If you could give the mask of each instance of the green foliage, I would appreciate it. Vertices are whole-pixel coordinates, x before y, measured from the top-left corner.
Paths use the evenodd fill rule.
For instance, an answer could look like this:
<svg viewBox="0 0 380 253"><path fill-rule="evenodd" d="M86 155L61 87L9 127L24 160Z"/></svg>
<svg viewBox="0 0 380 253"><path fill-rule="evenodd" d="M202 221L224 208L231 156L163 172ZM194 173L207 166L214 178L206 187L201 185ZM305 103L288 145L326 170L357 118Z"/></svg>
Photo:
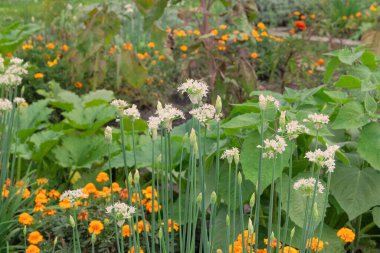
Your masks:
<svg viewBox="0 0 380 253"><path fill-rule="evenodd" d="M364 159L370 163L372 167L378 170L380 170L380 158L379 154L380 150L380 125L378 122L374 122L369 124L364 127L361 133L359 142L358 143L358 152L361 156Z"/></svg>
<svg viewBox="0 0 380 253"><path fill-rule="evenodd" d="M15 22L0 29L0 52L1 54L14 52L22 43L32 35L41 29L40 28L39 26L35 24L23 24L19 22Z"/></svg>

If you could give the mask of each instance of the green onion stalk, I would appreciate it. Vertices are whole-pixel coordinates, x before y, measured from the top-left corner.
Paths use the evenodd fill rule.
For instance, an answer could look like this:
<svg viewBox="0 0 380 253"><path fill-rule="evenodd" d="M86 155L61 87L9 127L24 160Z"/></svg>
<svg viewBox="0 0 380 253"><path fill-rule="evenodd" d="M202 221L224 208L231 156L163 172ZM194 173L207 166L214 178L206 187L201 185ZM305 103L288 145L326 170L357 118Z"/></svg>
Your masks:
<svg viewBox="0 0 380 253"><path fill-rule="evenodd" d="M271 242L272 226L273 212L274 194L274 180L276 160L276 155L273 161L273 164L271 176L272 180L271 182L270 197L269 215L268 220L268 237L267 252L270 253L272 252Z"/></svg>
<svg viewBox="0 0 380 253"><path fill-rule="evenodd" d="M244 216L243 205L242 188L242 176L240 172L238 174L238 180L237 178L239 188L239 192L240 208L241 226L241 232L242 236L243 252L246 252L245 248L245 244L244 231L245 231L244 224ZM249 241L248 239L247 242Z"/></svg>
<svg viewBox="0 0 380 253"><path fill-rule="evenodd" d="M293 158L292 160L293 152L293 141L290 141L290 152L291 150L289 165L289 182L287 192L287 201L286 214L284 228L285 226L285 233L283 241L286 242L287 240L288 231L289 217L290 207L291 191L291 187L292 187L290 182L291 182L293 171L292 173L293 165Z"/></svg>
<svg viewBox="0 0 380 253"><path fill-rule="evenodd" d="M260 211L260 207L261 187L262 167L263 159L263 151L264 150L260 149L259 168L258 173L258 177L256 197L256 205L255 209L254 226L255 238L255 242L259 241L258 235L259 237L259 231ZM259 145L263 146L264 144L264 112L265 111L261 110L260 117L260 134L261 144ZM257 252L258 248L258 243L255 243L254 252Z"/></svg>

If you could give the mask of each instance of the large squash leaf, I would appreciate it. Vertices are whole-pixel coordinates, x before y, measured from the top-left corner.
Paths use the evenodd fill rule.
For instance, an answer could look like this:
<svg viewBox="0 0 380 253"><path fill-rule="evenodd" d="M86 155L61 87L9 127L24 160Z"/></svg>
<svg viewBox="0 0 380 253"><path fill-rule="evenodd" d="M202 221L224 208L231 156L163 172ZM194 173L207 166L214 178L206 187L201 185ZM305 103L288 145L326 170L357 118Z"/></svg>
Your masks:
<svg viewBox="0 0 380 253"><path fill-rule="evenodd" d="M363 127L358 145L358 152L362 158L363 158L370 163L372 167L378 170L380 170L380 124L377 122L373 122Z"/></svg>

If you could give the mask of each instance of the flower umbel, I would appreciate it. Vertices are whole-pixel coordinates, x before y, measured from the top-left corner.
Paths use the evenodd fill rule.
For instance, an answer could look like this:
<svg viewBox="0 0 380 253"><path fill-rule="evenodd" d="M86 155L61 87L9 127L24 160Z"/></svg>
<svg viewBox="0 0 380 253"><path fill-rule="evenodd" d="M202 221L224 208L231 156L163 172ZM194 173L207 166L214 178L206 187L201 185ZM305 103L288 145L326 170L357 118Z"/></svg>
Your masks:
<svg viewBox="0 0 380 253"><path fill-rule="evenodd" d="M316 179L312 177L308 178L302 178L298 180L294 183L293 187L295 190L299 190L306 196L310 196L313 194L315 185L316 183ZM322 194L324 190L324 186L320 183L322 182L318 182L317 188L317 192Z"/></svg>
<svg viewBox="0 0 380 253"><path fill-rule="evenodd" d="M178 87L178 91L182 93L182 94L186 92L188 94L189 98L193 104L200 104L202 100L202 98L206 96L208 92L208 87L206 83L200 80L198 80L188 79L185 83L182 84Z"/></svg>
<svg viewBox="0 0 380 253"><path fill-rule="evenodd" d="M280 102L272 96L270 95L266 96L262 94L260 94L259 97L259 103L260 109L264 111L265 110L267 109L269 105L273 104L276 109L279 110L280 104Z"/></svg>
<svg viewBox="0 0 380 253"><path fill-rule="evenodd" d="M314 124L314 126L317 130L322 128L323 125L328 124L329 120L329 116L324 114L319 114L315 113L313 114L309 114L307 119L304 119L304 122L310 122Z"/></svg>
<svg viewBox="0 0 380 253"><path fill-rule="evenodd" d="M328 144L327 147L325 151L318 149L313 152L311 151L307 152L305 157L311 162L313 162L322 167L326 167L328 172L334 172L335 168L335 161L334 159L335 153L339 148L339 146L335 145L329 146Z"/></svg>
<svg viewBox="0 0 380 253"><path fill-rule="evenodd" d="M264 140L264 147L263 147L259 145L256 147L261 148L263 148L264 152L263 153L263 158L269 158L269 159L273 158L278 154L282 154L285 150L285 148L287 145L283 137L277 135L276 134L275 139L268 139Z"/></svg>
<svg viewBox="0 0 380 253"><path fill-rule="evenodd" d="M238 164L239 162L240 156L239 149L235 147L231 148L233 149L225 150L221 157L221 159L227 159L229 164L231 164L234 159L235 164Z"/></svg>
<svg viewBox="0 0 380 253"><path fill-rule="evenodd" d="M121 227L122 227L126 219L130 218L135 212L135 208L124 203L120 202L116 202L115 204L110 206L106 207L106 213L111 214L115 214L117 222L120 228Z"/></svg>

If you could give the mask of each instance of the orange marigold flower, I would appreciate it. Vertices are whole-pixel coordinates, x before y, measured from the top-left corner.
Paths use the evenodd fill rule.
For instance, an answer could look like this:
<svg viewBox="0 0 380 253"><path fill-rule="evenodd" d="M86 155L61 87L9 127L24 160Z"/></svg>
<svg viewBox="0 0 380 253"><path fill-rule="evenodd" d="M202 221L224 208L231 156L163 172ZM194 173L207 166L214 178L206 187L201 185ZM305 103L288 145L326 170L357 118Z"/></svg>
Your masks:
<svg viewBox="0 0 380 253"><path fill-rule="evenodd" d="M372 4L369 9L371 12L376 12L377 10L377 8L375 4Z"/></svg>
<svg viewBox="0 0 380 253"><path fill-rule="evenodd" d="M44 212L43 213L44 215L51 216L57 213L57 211L52 209L49 209Z"/></svg>
<svg viewBox="0 0 380 253"><path fill-rule="evenodd" d="M129 225L124 225L122 228L122 233L123 237L130 237L132 232Z"/></svg>
<svg viewBox="0 0 380 253"><path fill-rule="evenodd" d="M38 244L43 241L43 236L39 233L41 232L35 231L34 231L30 233L27 240L28 240L29 243L34 244Z"/></svg>
<svg viewBox="0 0 380 253"><path fill-rule="evenodd" d="M113 182L112 184L112 188L113 192L120 192L121 190L121 189L118 183L117 182Z"/></svg>
<svg viewBox="0 0 380 253"><path fill-rule="evenodd" d="M25 226L26 225L31 225L33 222L33 217L27 213L23 212L25 213L21 213L18 220L21 224Z"/></svg>
<svg viewBox="0 0 380 253"><path fill-rule="evenodd" d="M186 37L187 35L185 31L183 30L178 30L180 31L175 30L175 35L179 37Z"/></svg>
<svg viewBox="0 0 380 253"><path fill-rule="evenodd" d="M169 219L167 220L168 228L168 232L171 232L172 230L172 226L174 230L177 231L179 230L179 224L174 221L171 220L173 219ZM162 226L163 225L166 223L162 222Z"/></svg>
<svg viewBox="0 0 380 253"><path fill-rule="evenodd" d="M101 183L109 181L109 177L107 173L105 172L101 172L97 175L96 180L97 182Z"/></svg>
<svg viewBox="0 0 380 253"><path fill-rule="evenodd" d="M49 49L54 49L55 48L55 44L53 43L49 43L45 46Z"/></svg>
<svg viewBox="0 0 380 253"><path fill-rule="evenodd" d="M359 18L362 17L362 13L360 12L358 12L354 15Z"/></svg>
<svg viewBox="0 0 380 253"><path fill-rule="evenodd" d="M125 199L129 198L128 197L128 190L126 189L124 189L120 191L119 194L120 198Z"/></svg>
<svg viewBox="0 0 380 253"><path fill-rule="evenodd" d="M266 29L266 25L262 22L261 22L257 24L257 28L261 29L262 30Z"/></svg>
<svg viewBox="0 0 380 253"><path fill-rule="evenodd" d="M324 59L320 59L316 62L320 65L324 65L325 62Z"/></svg>
<svg viewBox="0 0 380 253"><path fill-rule="evenodd" d="M46 204L48 202L48 198L47 198L46 194L41 192L42 193L38 193L36 196L34 202L35 200L35 204L36 203Z"/></svg>
<svg viewBox="0 0 380 253"><path fill-rule="evenodd" d="M24 189L22 197L24 199L28 198L30 195L31 194L29 190L27 189L28 188Z"/></svg>
<svg viewBox="0 0 380 253"><path fill-rule="evenodd" d="M306 248L309 248L310 247L312 251L317 251L317 247L319 252L320 251L322 251L324 247L324 242L320 239L316 237L311 238L313 239L308 239L306 244Z"/></svg>
<svg viewBox="0 0 380 253"><path fill-rule="evenodd" d="M306 20L306 15L301 15L300 18L304 20L305 18Z"/></svg>
<svg viewBox="0 0 380 253"><path fill-rule="evenodd" d="M255 52L252 52L251 55L252 60L253 59L257 59L259 56L259 54Z"/></svg>
<svg viewBox="0 0 380 253"><path fill-rule="evenodd" d="M83 210L83 211L80 212L77 218L79 221L85 220L87 221L89 217L89 216L88 212Z"/></svg>
<svg viewBox="0 0 380 253"><path fill-rule="evenodd" d="M74 83L74 87L78 89L79 89L83 87L83 83L78 81Z"/></svg>
<svg viewBox="0 0 380 253"><path fill-rule="evenodd" d="M224 24L222 24L218 27L222 30L228 29L227 28L228 26Z"/></svg>
<svg viewBox="0 0 380 253"><path fill-rule="evenodd" d="M128 249L128 253L144 253L144 252L140 246L139 252L135 251L134 247L133 245L129 251Z"/></svg>
<svg viewBox="0 0 380 253"><path fill-rule="evenodd" d="M62 208L66 209L70 209L71 207L71 203L69 199L70 198L66 198L62 199L59 203L59 206Z"/></svg>
<svg viewBox="0 0 380 253"><path fill-rule="evenodd" d="M181 47L180 45L180 50L185 52L186 50L187 52L188 48L186 45L182 45Z"/></svg>
<svg viewBox="0 0 380 253"><path fill-rule="evenodd" d="M221 36L221 40L226 41L229 39L229 35L227 34L225 34Z"/></svg>
<svg viewBox="0 0 380 253"><path fill-rule="evenodd" d="M351 229L347 228L342 228L337 231L337 236L343 240L344 242L349 243L349 242L353 242L355 238L355 234Z"/></svg>
<svg viewBox="0 0 380 253"><path fill-rule="evenodd" d="M6 187L6 185L3 185L2 191L2 195L5 199L6 198L9 196L9 191Z"/></svg>
<svg viewBox="0 0 380 253"><path fill-rule="evenodd" d="M315 72L311 69L310 69L307 71L309 75L313 75L314 73Z"/></svg>
<svg viewBox="0 0 380 253"><path fill-rule="evenodd" d="M153 202L154 201L150 200L146 202L145 204L146 210L147 208L148 212L152 213L153 209ZM158 212L161 208L161 204L160 206L159 203L155 198L154 205L154 212Z"/></svg>
<svg viewBox="0 0 380 253"><path fill-rule="evenodd" d="M26 253L40 253L40 248L34 245L29 245L26 250Z"/></svg>
<svg viewBox="0 0 380 253"><path fill-rule="evenodd" d="M143 195L144 193L145 198L152 199L153 197L153 190L152 186L150 186L146 187L146 188L142 190ZM154 191L154 196L157 197L158 195L158 193L156 189Z"/></svg>
<svg viewBox="0 0 380 253"><path fill-rule="evenodd" d="M91 194L95 193L97 191L96 187L93 183L89 183L84 186L82 192L83 190L83 193L88 195Z"/></svg>
<svg viewBox="0 0 380 253"><path fill-rule="evenodd" d="M25 50L32 49L33 47L34 46L30 43L27 43L22 45L22 49Z"/></svg>
<svg viewBox="0 0 380 253"><path fill-rule="evenodd" d="M155 46L156 46L154 42L149 42L148 45L149 48L155 48Z"/></svg>
<svg viewBox="0 0 380 253"><path fill-rule="evenodd" d="M165 60L167 58L163 55L161 55L157 58L160 60Z"/></svg>
<svg viewBox="0 0 380 253"><path fill-rule="evenodd" d="M294 11L296 12L293 12L293 16L294 15L298 16L302 14L298 11Z"/></svg>
<svg viewBox="0 0 380 253"><path fill-rule="evenodd" d="M43 36L41 35L37 35L36 38L36 40L41 41L43 40Z"/></svg>
<svg viewBox="0 0 380 253"><path fill-rule="evenodd" d="M69 46L65 44L60 47L62 51L67 52L69 50Z"/></svg>
<svg viewBox="0 0 380 253"><path fill-rule="evenodd" d="M16 184L16 186L20 187L24 185L24 183L21 179L21 181L18 181L14 184Z"/></svg>
<svg viewBox="0 0 380 253"><path fill-rule="evenodd" d="M271 246L272 248L276 248L277 246L277 240L275 237L272 242L271 240ZM265 246L266 245L268 244L268 239L264 239ZM282 247L282 244L283 243L279 242L279 247Z"/></svg>
<svg viewBox="0 0 380 253"><path fill-rule="evenodd" d="M88 231L90 234L95 233L97 235L99 235L104 228L104 226L102 222L98 220L94 220L90 222L88 229Z"/></svg>
<svg viewBox="0 0 380 253"><path fill-rule="evenodd" d="M303 31L307 29L307 27L305 23L306 22L300 21L296 21L295 24L295 28L296 26L299 30Z"/></svg>
<svg viewBox="0 0 380 253"><path fill-rule="evenodd" d="M44 74L39 72L37 73L35 73L34 76L35 79L40 79L44 77Z"/></svg>
<svg viewBox="0 0 380 253"><path fill-rule="evenodd" d="M44 205L41 203L36 203L33 210L35 212L43 212L45 209L46 208L45 205Z"/></svg>
<svg viewBox="0 0 380 253"><path fill-rule="evenodd" d="M219 31L218 33L218 30L214 29L213 30L212 29L210 33L215 36L218 35Z"/></svg>
<svg viewBox="0 0 380 253"><path fill-rule="evenodd" d="M122 47L124 50L131 51L133 48L133 44L130 42L126 43L123 43Z"/></svg>
<svg viewBox="0 0 380 253"><path fill-rule="evenodd" d="M345 20L343 21L347 20L347 16L343 15L345 16L342 16L342 20Z"/></svg>
<svg viewBox="0 0 380 253"><path fill-rule="evenodd" d="M137 233L142 233L143 230L144 232L144 224L143 220L140 220L137 225L137 229L136 227L136 223L135 225L135 229L139 232ZM146 232L150 232L150 225L146 220L145 225L145 230Z"/></svg>
<svg viewBox="0 0 380 253"><path fill-rule="evenodd" d="M315 14L311 14L310 16L309 14L310 19L315 19L316 15Z"/></svg>
<svg viewBox="0 0 380 253"><path fill-rule="evenodd" d="M57 200L60 196L61 195L60 192L54 189L52 189L48 194L49 197L54 199Z"/></svg>
<svg viewBox="0 0 380 253"><path fill-rule="evenodd" d="M199 36L200 35L200 31L198 30L194 30L193 33L194 35Z"/></svg>

